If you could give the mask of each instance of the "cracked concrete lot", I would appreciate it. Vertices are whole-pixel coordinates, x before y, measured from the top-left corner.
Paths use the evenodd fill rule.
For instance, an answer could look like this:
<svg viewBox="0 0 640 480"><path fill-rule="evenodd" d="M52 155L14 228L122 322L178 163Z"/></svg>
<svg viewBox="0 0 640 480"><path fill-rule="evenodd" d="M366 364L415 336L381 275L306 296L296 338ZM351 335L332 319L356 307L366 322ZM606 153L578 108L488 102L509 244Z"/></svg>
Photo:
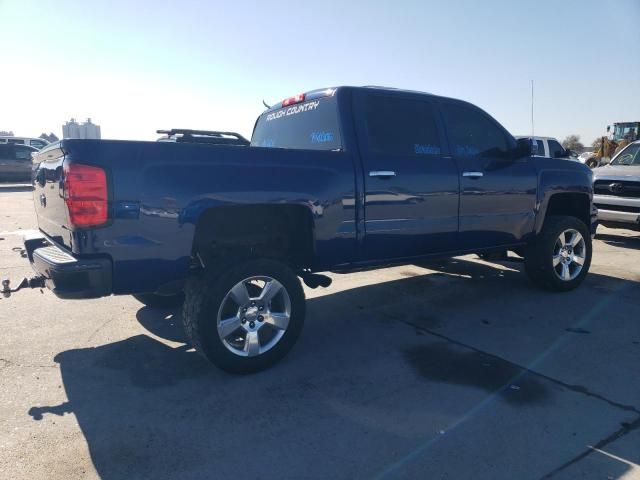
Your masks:
<svg viewBox="0 0 640 480"><path fill-rule="evenodd" d="M640 479L640 232L601 228L595 242L592 271L578 291L554 295L533 288L516 262L488 263L470 255L445 262L398 267L349 275L333 275L334 283L329 289L308 290L308 318L299 343L284 361L266 372L249 376L230 376L210 366L184 344L178 310L151 310L130 297L115 297L86 301L61 301L48 292L26 291L0 301L0 479L211 479L215 478L290 479L416 478L421 479ZM16 280L30 273L28 265L12 248L21 246L18 231L36 228L29 190L0 185L0 275Z"/></svg>

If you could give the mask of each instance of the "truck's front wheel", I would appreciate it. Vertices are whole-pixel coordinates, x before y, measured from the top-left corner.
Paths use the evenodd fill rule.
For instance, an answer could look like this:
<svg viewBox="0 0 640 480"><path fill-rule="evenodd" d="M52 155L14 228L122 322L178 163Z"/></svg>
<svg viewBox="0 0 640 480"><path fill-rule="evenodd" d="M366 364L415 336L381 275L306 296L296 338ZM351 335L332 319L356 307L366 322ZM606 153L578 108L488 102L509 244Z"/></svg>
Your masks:
<svg viewBox="0 0 640 480"><path fill-rule="evenodd" d="M267 368L285 356L293 346L301 331L305 315L305 301L303 289L297 277L289 267L279 262L266 259L246 260L227 270L211 270L189 280L185 291L186 297L183 312L183 323L187 337L196 350L220 368L233 373L249 373Z"/></svg>
<svg viewBox="0 0 640 480"><path fill-rule="evenodd" d="M584 279L588 272L591 263L592 249L591 239L586 225L577 218L568 216L550 216L545 221L542 231L534 241L525 249L525 268L528 275L533 282L546 289L554 291L567 291L576 288Z"/></svg>

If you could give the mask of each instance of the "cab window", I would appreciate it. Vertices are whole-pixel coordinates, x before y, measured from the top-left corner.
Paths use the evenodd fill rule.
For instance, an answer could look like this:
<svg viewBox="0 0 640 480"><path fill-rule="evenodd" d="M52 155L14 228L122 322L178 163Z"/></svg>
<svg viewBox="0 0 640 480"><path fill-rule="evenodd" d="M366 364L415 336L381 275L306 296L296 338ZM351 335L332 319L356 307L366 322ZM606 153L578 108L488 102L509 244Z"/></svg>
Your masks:
<svg viewBox="0 0 640 480"><path fill-rule="evenodd" d="M25 146L20 145L16 145L14 146L15 156L16 160L22 160L31 161L31 154L33 151L32 149Z"/></svg>
<svg viewBox="0 0 640 480"><path fill-rule="evenodd" d="M556 158L564 156L565 154L564 148L556 141L554 140L549 140L547 141L549 148L549 156L553 158Z"/></svg>
<svg viewBox="0 0 640 480"><path fill-rule="evenodd" d="M480 110L465 104L447 102L441 106L451 148L454 155L460 157L507 157L510 153L509 143L505 132L486 114Z"/></svg>
<svg viewBox="0 0 640 480"><path fill-rule="evenodd" d="M441 149L434 109L430 103L418 100L379 95L369 95L365 100L365 117L369 150L371 154L405 156L430 157L441 155Z"/></svg>

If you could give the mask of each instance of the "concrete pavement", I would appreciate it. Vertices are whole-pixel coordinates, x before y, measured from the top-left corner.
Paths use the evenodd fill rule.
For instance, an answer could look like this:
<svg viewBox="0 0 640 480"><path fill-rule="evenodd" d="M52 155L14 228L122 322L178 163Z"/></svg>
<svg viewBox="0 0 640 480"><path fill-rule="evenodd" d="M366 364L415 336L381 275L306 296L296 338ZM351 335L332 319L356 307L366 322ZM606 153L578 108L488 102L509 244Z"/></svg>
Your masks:
<svg viewBox="0 0 640 480"><path fill-rule="evenodd" d="M25 291L0 303L0 478L23 479L249 478L264 479L441 478L445 479L640 478L640 232L600 228L590 274L581 289L565 294L552 294L532 288L518 262L491 263L469 256L427 265L412 265L334 277L329 289L307 290L309 315L300 341L288 357L271 370L250 376L232 376L215 369L184 345L179 310L151 310L129 296L83 301L62 301L49 292ZM11 250L21 245L19 231L36 228L29 190L0 185L0 276L16 279L31 273L27 261Z"/></svg>

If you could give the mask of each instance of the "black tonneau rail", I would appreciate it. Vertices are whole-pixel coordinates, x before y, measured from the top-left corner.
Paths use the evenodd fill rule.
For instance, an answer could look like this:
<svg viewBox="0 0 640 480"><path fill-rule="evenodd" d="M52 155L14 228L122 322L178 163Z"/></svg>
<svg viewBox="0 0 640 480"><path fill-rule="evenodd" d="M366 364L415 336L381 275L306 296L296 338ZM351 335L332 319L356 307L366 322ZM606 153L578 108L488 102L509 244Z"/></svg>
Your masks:
<svg viewBox="0 0 640 480"><path fill-rule="evenodd" d="M217 144L230 145L249 146L251 142L238 133L234 132L197 130L185 129L171 129L169 130L157 130L157 133L167 135L167 139L160 139L165 141L170 140L174 137L177 143L198 143Z"/></svg>

